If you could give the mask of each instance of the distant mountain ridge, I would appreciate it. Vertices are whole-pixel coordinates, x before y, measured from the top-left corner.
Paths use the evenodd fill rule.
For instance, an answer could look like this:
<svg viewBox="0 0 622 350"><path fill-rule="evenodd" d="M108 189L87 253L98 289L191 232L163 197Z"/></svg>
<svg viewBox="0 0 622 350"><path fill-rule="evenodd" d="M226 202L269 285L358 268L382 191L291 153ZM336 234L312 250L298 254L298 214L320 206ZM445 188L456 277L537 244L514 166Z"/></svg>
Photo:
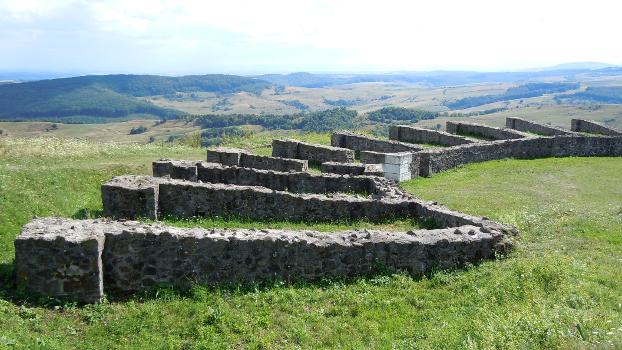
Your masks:
<svg viewBox="0 0 622 350"><path fill-rule="evenodd" d="M269 74L254 76L277 85L316 88L355 83L372 83L376 82L391 83L405 83L420 84L425 86L434 87L489 83L522 83L534 79L540 79L550 77L564 76L571 81L575 75L580 74L598 75L603 73L610 74L619 74L620 67L603 63L591 63L571 63L549 68L538 70L507 72L446 71L410 72L376 73L372 74L315 74L304 72L300 72L288 74ZM590 66L598 69L585 68Z"/></svg>
<svg viewBox="0 0 622 350"><path fill-rule="evenodd" d="M146 114L158 117L173 117L183 113L177 110L161 108L137 97L173 94L177 92L209 92L223 94L239 92L259 93L264 89L271 87L271 83L257 79L239 76L215 74L174 77L147 75L117 75L85 76L44 80L0 85L0 119L22 120L43 118L47 119L76 117L115 118L126 117L136 114Z"/></svg>

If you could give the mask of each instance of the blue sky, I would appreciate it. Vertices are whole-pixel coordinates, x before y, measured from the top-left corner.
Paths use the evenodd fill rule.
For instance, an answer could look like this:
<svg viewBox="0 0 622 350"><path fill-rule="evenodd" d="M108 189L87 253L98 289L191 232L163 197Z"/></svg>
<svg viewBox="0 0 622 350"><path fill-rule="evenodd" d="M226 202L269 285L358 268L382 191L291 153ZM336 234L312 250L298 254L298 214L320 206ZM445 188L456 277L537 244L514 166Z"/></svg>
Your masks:
<svg viewBox="0 0 622 350"><path fill-rule="evenodd" d="M431 1L238 1L164 1L128 0L122 1L46 0L0 0L0 71L44 71L94 73L144 73L173 74L232 73L245 74L304 71L321 72L349 72L450 69L498 70L543 67L567 62L592 61L622 64L622 47L620 43L622 2L597 0L587 1L484 1L480 0L460 1L439 0Z"/></svg>

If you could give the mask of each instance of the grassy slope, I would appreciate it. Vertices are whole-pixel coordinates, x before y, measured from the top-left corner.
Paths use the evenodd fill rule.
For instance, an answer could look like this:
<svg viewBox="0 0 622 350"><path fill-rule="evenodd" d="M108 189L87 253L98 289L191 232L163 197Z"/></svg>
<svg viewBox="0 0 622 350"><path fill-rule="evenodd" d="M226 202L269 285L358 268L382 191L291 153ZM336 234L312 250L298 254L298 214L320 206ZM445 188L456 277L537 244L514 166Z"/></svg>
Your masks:
<svg viewBox="0 0 622 350"><path fill-rule="evenodd" d="M203 159L203 151L183 147L119 146L35 139L23 143L0 138L0 338L0 345L24 348L279 348L305 347L388 348L539 348L622 347L622 188L614 184L620 180L622 159L602 158L488 162L405 183L407 188L420 196L446 203L450 207L517 225L522 232L517 249L508 258L453 272L437 272L418 280L400 274L343 282L328 281L320 284L274 285L270 287L214 290L198 287L185 294L165 290L124 301L114 301L102 305L81 307L62 305L55 307L26 303L11 285L13 238L32 215L84 216L85 210L95 214L99 209L99 183L115 174L148 172L148 162L160 156ZM214 222L224 226L239 225L235 222Z"/></svg>

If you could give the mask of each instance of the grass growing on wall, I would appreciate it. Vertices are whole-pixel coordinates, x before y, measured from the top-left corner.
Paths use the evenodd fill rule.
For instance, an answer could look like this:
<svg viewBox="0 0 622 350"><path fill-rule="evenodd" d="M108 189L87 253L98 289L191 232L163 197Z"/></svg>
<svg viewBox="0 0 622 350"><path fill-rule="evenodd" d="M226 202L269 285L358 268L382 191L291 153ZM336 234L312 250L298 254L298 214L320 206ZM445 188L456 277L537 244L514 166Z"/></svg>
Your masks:
<svg viewBox="0 0 622 350"><path fill-rule="evenodd" d="M124 146L57 140L20 140L0 139L0 348L80 349L241 348L263 349L284 348L514 349L622 348L622 158L578 158L498 161L475 164L403 184L409 191L426 199L436 200L454 209L517 225L521 233L516 250L503 259L454 271L437 271L419 279L400 274L350 280L215 289L198 286L187 292L164 289L98 305L42 304L16 293L12 285L13 241L23 223L35 215L96 216L101 208L98 186L113 175L149 172L151 160L162 158L204 159L204 150L178 146ZM252 223L211 219L177 225L238 225L251 228ZM340 225L327 225L323 231L338 229Z"/></svg>

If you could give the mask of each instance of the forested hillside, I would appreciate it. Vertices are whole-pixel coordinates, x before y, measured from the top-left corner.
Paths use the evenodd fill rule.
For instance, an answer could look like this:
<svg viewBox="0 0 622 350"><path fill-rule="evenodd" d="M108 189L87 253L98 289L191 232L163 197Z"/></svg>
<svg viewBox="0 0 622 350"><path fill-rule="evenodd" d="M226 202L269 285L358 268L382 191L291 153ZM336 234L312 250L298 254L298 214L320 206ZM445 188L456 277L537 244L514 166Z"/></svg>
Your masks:
<svg viewBox="0 0 622 350"><path fill-rule="evenodd" d="M579 88L580 84L578 83L530 83L510 88L504 93L497 95L487 95L468 97L445 103L445 106L451 109L464 109L478 106L501 101L506 101L524 98L528 98L540 96L546 94L563 92Z"/></svg>
<svg viewBox="0 0 622 350"><path fill-rule="evenodd" d="M591 102L609 104L622 104L622 87L618 86L613 87L588 87L585 91L572 94L556 96L556 100L560 103L565 102Z"/></svg>
<svg viewBox="0 0 622 350"><path fill-rule="evenodd" d="M147 114L159 117L173 117L184 113L176 110L159 107L136 97L174 94L178 92L209 92L221 94L239 92L259 93L264 89L270 87L270 83L256 79L227 75L214 75L170 77L147 75L106 75L102 76L86 76L0 85L0 119L24 120L29 119L43 119L84 118L88 120L95 118L112 118L127 117L133 114Z"/></svg>

